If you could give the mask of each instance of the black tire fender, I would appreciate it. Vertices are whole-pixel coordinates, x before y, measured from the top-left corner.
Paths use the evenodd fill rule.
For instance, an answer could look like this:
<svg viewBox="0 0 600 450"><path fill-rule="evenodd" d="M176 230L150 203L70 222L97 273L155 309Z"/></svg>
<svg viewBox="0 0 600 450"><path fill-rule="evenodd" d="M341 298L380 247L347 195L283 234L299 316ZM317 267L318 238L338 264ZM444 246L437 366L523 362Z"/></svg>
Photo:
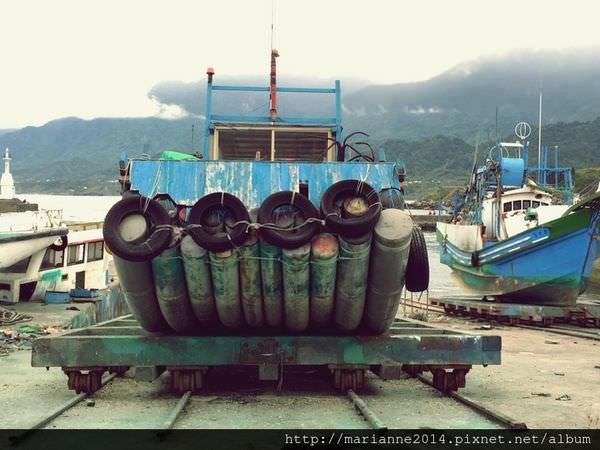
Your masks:
<svg viewBox="0 0 600 450"><path fill-rule="evenodd" d="M471 255L471 265L474 267L478 267L480 264L479 256L479 252L478 251L474 251Z"/></svg>
<svg viewBox="0 0 600 450"><path fill-rule="evenodd" d="M117 256L125 260L138 262L152 259L163 251L171 242L171 231L167 228L156 228L170 224L170 219L165 209L157 201L138 195L125 197L112 206L106 216L103 227L103 233L106 246ZM143 215L147 223L149 231L144 241L129 242L123 239L119 233L119 226L126 217L133 214Z"/></svg>
<svg viewBox="0 0 600 450"><path fill-rule="evenodd" d="M68 245L68 240L67 235L60 236L61 243L59 244L54 243L49 246L50 249L55 251L58 252L63 251Z"/></svg>
<svg viewBox="0 0 600 450"><path fill-rule="evenodd" d="M279 207L287 205L291 205L297 208L301 212L305 219L314 219L319 218L319 212L311 202L303 195L299 193L290 191L281 191L270 195L263 201L258 212L258 222L263 225L272 223L273 212ZM260 233L268 243L282 248L289 249L297 248L308 243L320 230L320 224L315 221L311 221L300 227L297 231L281 230L265 227L260 228Z"/></svg>
<svg viewBox="0 0 600 450"><path fill-rule="evenodd" d="M413 292L421 292L428 289L430 276L429 269L428 253L423 232L420 227L413 227L409 254L405 276L405 286L408 291Z"/></svg>
<svg viewBox="0 0 600 450"><path fill-rule="evenodd" d="M236 196L223 192L215 192L207 195L198 200L191 210L188 217L188 222L192 225L201 225L196 227L192 226L187 229L187 232L198 245L212 252L222 252L242 245L248 236L249 213L244 204ZM235 224L231 230L225 233L212 234L206 231L203 227L205 216L212 210L218 207L222 207L229 210L233 219Z"/></svg>
<svg viewBox="0 0 600 450"><path fill-rule="evenodd" d="M321 212L326 222L326 228L330 233L338 234L343 237L354 238L368 234L372 231L379 219L382 208L378 193L368 184L357 180L350 179L337 182L328 188L323 195L321 201ZM336 210L336 202L341 198L358 195L363 197L369 205L369 209L363 216L357 217L343 218L340 213Z"/></svg>

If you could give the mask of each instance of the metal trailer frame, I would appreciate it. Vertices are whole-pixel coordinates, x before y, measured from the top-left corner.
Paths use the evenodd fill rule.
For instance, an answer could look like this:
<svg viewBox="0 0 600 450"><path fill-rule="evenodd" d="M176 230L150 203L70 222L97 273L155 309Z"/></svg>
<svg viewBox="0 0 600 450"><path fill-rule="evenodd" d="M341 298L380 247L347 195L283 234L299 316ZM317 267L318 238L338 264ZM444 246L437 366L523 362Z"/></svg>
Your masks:
<svg viewBox="0 0 600 450"><path fill-rule="evenodd" d="M212 366L257 366L261 380L280 380L285 366L326 366L333 372L335 386L343 391L363 388L365 370L372 370L383 378L398 378L402 370L414 377L427 370L433 373L435 386L442 391L453 391L465 386L465 376L473 365L499 365L501 360L501 336L478 335L450 329L410 319L396 319L389 333L384 335L269 335L264 331L250 336L215 334L201 336L149 333L143 330L132 316L128 315L92 326L43 337L34 341L32 351L32 367L62 367L68 377L69 388L89 393L99 389L104 371L123 373L130 367L152 374L151 380L167 369L172 373L172 390L181 392L198 390L202 387L204 374Z"/></svg>
<svg viewBox="0 0 600 450"><path fill-rule="evenodd" d="M568 306L544 305L497 302L486 301L478 299L443 298L432 300L430 304L444 308L445 313L451 315L469 316L474 318L491 319L513 325L523 323L549 326L555 323L569 323L573 322L583 326L600 327L600 304L581 302Z"/></svg>

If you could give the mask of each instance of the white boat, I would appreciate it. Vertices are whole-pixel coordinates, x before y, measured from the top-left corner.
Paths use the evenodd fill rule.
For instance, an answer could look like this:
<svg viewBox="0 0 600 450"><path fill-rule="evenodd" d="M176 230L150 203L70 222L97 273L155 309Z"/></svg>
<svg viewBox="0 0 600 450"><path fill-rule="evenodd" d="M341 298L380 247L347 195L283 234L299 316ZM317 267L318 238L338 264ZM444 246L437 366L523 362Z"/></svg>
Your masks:
<svg viewBox="0 0 600 450"><path fill-rule="evenodd" d="M86 289L105 289L109 286L108 267L110 257L105 250L102 232L102 222L68 223L69 241L67 246L63 248L59 247L52 248L47 245L9 267L0 270L0 301L14 303L19 301L38 300L43 300L47 291L55 291L68 292L73 288Z"/></svg>
<svg viewBox="0 0 600 450"><path fill-rule="evenodd" d="M34 254L52 245L61 245L54 242L60 239L64 240L68 232L67 228L61 225L61 213L57 211L38 211L36 205L26 203L15 198L14 180L10 171L10 155L7 148L3 157L4 169L0 179L0 269L5 269Z"/></svg>
<svg viewBox="0 0 600 450"><path fill-rule="evenodd" d="M43 300L47 290L63 291L67 292L74 288L91 289L102 289L108 286L107 266L110 257L104 250L102 231L102 222L66 223L62 221L62 210L38 210L37 205L25 203L15 197L14 181L10 172L10 155L7 148L4 157L4 170L0 179L0 301L13 303L30 300Z"/></svg>

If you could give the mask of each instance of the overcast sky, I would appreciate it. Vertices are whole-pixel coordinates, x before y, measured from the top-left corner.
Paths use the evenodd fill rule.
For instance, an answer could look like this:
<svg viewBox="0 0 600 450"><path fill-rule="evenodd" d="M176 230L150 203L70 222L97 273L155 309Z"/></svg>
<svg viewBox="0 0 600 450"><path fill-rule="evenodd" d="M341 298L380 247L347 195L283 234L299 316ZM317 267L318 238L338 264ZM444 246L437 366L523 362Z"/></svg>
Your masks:
<svg viewBox="0 0 600 450"><path fill-rule="evenodd" d="M0 129L40 124L68 115L82 118L155 115L159 108L145 95L156 82L167 80L193 81L203 78L207 65L215 67L217 74L265 74L265 81L269 68L271 0L156 1L98 0L1 1L0 6ZM377 83L392 83L427 79L463 61L516 48L558 48L600 45L599 11L595 1L467 0L412 1L398 0L274 0L275 47L279 49L278 69L280 73L342 78L346 76L365 78Z"/></svg>

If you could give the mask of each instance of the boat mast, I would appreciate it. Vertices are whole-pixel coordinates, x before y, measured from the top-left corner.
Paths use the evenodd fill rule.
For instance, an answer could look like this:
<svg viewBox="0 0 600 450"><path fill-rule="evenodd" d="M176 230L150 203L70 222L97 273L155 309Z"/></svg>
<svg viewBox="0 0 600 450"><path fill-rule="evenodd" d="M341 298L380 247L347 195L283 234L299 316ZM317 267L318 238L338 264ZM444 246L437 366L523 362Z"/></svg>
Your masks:
<svg viewBox="0 0 600 450"><path fill-rule="evenodd" d="M540 92L539 96L538 127L538 173L537 182L539 183L541 176L541 171L542 167L541 160L541 156L542 134L542 115L543 93L543 87L541 79L541 72L540 74Z"/></svg>
<svg viewBox="0 0 600 450"><path fill-rule="evenodd" d="M270 84L270 119L274 122L277 118L277 110L276 87L276 59L279 55L277 50L274 47L273 39L274 37L274 0L272 2L271 32L271 61Z"/></svg>

